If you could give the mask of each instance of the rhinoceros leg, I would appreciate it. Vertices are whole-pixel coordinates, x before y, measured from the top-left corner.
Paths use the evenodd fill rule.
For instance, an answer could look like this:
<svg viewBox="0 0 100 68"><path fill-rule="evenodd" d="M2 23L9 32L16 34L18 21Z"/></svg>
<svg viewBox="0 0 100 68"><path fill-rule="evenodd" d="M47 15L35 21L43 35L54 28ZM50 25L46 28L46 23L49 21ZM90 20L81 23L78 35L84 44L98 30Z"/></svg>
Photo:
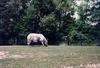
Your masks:
<svg viewBox="0 0 100 68"><path fill-rule="evenodd" d="M46 41L40 43L45 47L48 47L48 44L46 43L44 42Z"/></svg>
<svg viewBox="0 0 100 68"><path fill-rule="evenodd" d="M29 46L31 42L31 40L27 39L27 45Z"/></svg>
<svg viewBox="0 0 100 68"><path fill-rule="evenodd" d="M44 47L44 43L42 42L41 43Z"/></svg>
<svg viewBox="0 0 100 68"><path fill-rule="evenodd" d="M45 39L44 43L47 48L48 45L48 41L46 40Z"/></svg>

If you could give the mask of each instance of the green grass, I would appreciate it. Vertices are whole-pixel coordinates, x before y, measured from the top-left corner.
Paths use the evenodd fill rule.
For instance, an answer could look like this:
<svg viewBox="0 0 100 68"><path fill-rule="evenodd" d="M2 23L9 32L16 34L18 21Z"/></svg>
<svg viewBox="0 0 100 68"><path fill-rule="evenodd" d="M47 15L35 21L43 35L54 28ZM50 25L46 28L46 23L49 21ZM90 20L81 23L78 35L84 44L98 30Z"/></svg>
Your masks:
<svg viewBox="0 0 100 68"><path fill-rule="evenodd" d="M75 66L77 66L81 64L96 64L100 63L100 47L96 46L57 46L41 47L36 47L20 46L1 46L0 49L0 51L5 51L10 52L8 53L12 55L15 54L21 54L23 57L23 54L21 53L28 54L30 55L24 58L10 58L0 59L0 68L65 68L61 66L74 66L76 68Z"/></svg>

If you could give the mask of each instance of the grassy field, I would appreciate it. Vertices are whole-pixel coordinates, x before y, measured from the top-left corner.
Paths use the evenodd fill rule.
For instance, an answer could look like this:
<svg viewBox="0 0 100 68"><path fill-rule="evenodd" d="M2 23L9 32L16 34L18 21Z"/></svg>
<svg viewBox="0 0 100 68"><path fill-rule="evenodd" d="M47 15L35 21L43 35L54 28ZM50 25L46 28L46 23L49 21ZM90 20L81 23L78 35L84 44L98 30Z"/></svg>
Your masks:
<svg viewBox="0 0 100 68"><path fill-rule="evenodd" d="M36 47L20 46L0 46L0 68L100 68L100 47L96 46L57 46L41 47ZM91 65L94 67L89 66Z"/></svg>

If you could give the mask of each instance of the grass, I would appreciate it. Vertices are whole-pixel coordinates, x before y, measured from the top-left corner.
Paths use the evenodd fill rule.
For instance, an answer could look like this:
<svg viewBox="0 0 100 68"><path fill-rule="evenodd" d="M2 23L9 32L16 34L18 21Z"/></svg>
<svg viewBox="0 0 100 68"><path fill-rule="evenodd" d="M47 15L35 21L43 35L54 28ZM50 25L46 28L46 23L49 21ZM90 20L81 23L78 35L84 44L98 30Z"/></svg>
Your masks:
<svg viewBox="0 0 100 68"><path fill-rule="evenodd" d="M67 68L67 66L74 66L73 67L74 68L82 68L82 67L76 67L82 64L84 65L89 64L99 64L100 62L100 47L96 46L57 46L41 47L36 47L20 46L1 46L0 48L0 52L4 51L5 52L9 52L9 56L14 55L18 55L25 56L24 58L12 57L1 59L0 60L0 68ZM84 66L83 68L86 68ZM72 67L70 67L68 67L70 68Z"/></svg>

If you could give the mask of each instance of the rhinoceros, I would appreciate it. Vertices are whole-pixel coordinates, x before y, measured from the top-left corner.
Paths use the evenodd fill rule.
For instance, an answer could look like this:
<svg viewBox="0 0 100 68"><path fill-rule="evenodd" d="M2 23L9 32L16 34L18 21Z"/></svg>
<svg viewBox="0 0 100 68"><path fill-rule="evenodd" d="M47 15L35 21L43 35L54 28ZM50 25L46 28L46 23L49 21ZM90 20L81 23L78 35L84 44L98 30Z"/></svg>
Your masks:
<svg viewBox="0 0 100 68"><path fill-rule="evenodd" d="M42 45L47 47L48 46L48 42L46 38L45 38L43 34L31 33L27 35L27 45L30 45L31 42L38 43L39 41Z"/></svg>

